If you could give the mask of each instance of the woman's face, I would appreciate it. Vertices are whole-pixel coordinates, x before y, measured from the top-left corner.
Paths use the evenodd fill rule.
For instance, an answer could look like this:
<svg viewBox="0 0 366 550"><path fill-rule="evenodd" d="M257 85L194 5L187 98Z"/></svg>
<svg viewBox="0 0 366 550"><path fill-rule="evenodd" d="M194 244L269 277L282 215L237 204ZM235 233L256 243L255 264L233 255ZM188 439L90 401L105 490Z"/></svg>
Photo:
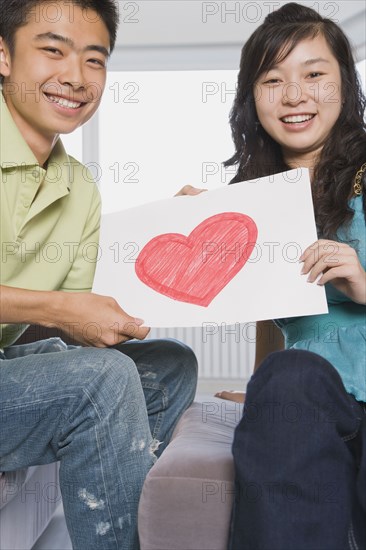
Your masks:
<svg viewBox="0 0 366 550"><path fill-rule="evenodd" d="M281 145L285 161L290 167L303 166L309 167L314 166L317 157L328 137L331 130L338 118L342 107L340 66L332 53L323 35L301 41L284 60L259 77L254 88L255 101L258 118L262 126L271 137Z"/></svg>

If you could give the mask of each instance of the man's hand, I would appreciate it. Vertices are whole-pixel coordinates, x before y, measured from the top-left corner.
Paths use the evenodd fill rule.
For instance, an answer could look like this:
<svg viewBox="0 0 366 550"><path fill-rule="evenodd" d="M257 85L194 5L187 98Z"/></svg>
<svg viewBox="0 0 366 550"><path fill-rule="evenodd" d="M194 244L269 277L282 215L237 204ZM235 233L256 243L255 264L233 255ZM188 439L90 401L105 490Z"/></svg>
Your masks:
<svg viewBox="0 0 366 550"><path fill-rule="evenodd" d="M58 292L59 303L58 312L51 313L51 317L55 317L55 322L51 325L67 333L70 337L84 345L99 347L110 347L134 338L141 340L145 338L151 329L141 326L144 322L127 314L113 298L90 293L68 293Z"/></svg>
<svg viewBox="0 0 366 550"><path fill-rule="evenodd" d="M141 340L145 338L151 329L141 326L143 321L127 314L113 298L90 293L51 291L36 291L0 285L0 323L23 324L35 324L51 328L59 329L81 344L97 347L110 347L134 338Z"/></svg>

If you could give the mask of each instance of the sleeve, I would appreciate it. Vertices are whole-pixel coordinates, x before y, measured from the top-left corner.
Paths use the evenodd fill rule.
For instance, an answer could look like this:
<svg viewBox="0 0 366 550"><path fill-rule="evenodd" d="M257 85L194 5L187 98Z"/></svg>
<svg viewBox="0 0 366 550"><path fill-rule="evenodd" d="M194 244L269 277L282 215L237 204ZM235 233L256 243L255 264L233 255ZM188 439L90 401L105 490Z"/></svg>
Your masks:
<svg viewBox="0 0 366 550"><path fill-rule="evenodd" d="M73 260L72 265L59 290L69 292L90 292L92 288L95 271L100 252L99 243L99 239L101 212L101 197L97 185L95 184L88 215L86 219L83 232L76 250L73 253Z"/></svg>

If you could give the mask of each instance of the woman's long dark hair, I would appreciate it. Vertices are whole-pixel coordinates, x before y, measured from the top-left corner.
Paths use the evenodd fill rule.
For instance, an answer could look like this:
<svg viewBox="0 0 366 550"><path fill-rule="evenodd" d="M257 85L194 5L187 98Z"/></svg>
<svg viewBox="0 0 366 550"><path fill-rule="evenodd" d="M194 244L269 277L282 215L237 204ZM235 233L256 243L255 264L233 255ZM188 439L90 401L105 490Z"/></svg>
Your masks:
<svg viewBox="0 0 366 550"><path fill-rule="evenodd" d="M321 152L313 177L313 194L315 214L319 235L325 238L334 238L338 228L352 219L353 212L347 204L351 194L355 175L366 159L366 138L364 116L366 100L362 92L355 66L349 41L343 32L333 21L323 18L313 9L294 3L289 3L267 16L264 22L251 36L242 49L236 96L230 116L230 122L236 153L223 164L227 167L237 164L237 174L230 183L261 177L289 169L283 158L281 146L272 139L258 122L254 97L254 85L261 74L269 70L275 64L284 60L300 41L322 34L340 66L342 86L342 110ZM366 213L366 178L363 178L363 205Z"/></svg>

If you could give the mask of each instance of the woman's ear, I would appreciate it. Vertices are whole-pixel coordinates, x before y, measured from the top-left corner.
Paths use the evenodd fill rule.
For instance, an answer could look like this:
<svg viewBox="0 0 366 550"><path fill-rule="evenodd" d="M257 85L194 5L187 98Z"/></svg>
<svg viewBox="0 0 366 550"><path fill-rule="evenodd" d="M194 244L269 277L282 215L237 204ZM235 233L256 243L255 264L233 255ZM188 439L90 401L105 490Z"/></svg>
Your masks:
<svg viewBox="0 0 366 550"><path fill-rule="evenodd" d="M10 53L8 48L5 43L4 39L0 36L0 74L4 77L8 77L10 74L10 66L11 68L10 59Z"/></svg>

